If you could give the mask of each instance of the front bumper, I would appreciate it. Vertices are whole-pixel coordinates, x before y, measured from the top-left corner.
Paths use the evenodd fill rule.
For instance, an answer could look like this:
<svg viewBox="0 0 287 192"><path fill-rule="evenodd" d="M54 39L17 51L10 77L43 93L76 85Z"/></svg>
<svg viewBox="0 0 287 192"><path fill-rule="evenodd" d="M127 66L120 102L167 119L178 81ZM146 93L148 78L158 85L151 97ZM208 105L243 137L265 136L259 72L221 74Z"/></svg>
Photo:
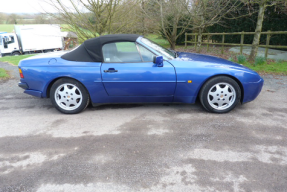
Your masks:
<svg viewBox="0 0 287 192"><path fill-rule="evenodd" d="M254 100L260 93L262 89L264 83L264 79L260 77L260 80L257 82L249 83L244 85L244 98L242 103L246 103Z"/></svg>

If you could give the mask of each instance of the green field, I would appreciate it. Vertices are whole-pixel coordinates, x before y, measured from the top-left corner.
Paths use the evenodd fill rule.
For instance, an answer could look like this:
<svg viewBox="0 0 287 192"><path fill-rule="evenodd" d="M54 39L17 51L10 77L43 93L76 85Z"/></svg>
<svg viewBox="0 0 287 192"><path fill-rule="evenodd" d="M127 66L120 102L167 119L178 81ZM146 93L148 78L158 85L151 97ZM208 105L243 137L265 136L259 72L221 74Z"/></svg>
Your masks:
<svg viewBox="0 0 287 192"><path fill-rule="evenodd" d="M3 32L9 32L7 33L13 32L14 28L14 24L0 24L0 31Z"/></svg>
<svg viewBox="0 0 287 192"><path fill-rule="evenodd" d="M0 32L6 32L10 33L13 32L14 28L14 24L0 24ZM65 24L61 24L62 30L63 31L68 31L68 27L66 26L69 26Z"/></svg>
<svg viewBox="0 0 287 192"><path fill-rule="evenodd" d="M4 70L6 69L0 68L0 79L9 77L8 73Z"/></svg>
<svg viewBox="0 0 287 192"><path fill-rule="evenodd" d="M147 34L149 35L145 35L145 37L158 44L162 46L162 47L169 48L170 46L167 40L163 39L160 35L156 34Z"/></svg>
<svg viewBox="0 0 287 192"><path fill-rule="evenodd" d="M2 62L6 62L10 63L14 65L18 65L20 60L33 56L35 55L33 54L29 55L25 55L15 56L7 56L0 58L1 63Z"/></svg>

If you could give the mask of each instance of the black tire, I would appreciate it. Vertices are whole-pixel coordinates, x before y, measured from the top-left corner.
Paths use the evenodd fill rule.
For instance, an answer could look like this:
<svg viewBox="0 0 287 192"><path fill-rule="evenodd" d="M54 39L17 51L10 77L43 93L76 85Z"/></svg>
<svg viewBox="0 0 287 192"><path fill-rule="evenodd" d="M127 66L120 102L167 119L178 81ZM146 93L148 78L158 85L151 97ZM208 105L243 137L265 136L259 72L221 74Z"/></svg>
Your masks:
<svg viewBox="0 0 287 192"><path fill-rule="evenodd" d="M17 56L21 55L20 52L13 52L12 56L13 54L13 56Z"/></svg>
<svg viewBox="0 0 287 192"><path fill-rule="evenodd" d="M225 76L217 76L207 81L202 87L199 96L200 101L202 105L207 111L215 113L226 113L230 111L235 108L238 103L240 102L241 96L241 91L240 87L236 81L229 77ZM233 94L234 94L235 92L235 96L229 96ZM218 104L217 102L218 99Z"/></svg>
<svg viewBox="0 0 287 192"><path fill-rule="evenodd" d="M50 98L52 103L57 110L65 114L75 114L79 113L85 109L88 105L90 101L89 93L88 92L84 86L79 82L73 79L66 78L62 78L58 80L52 85L50 92Z"/></svg>
<svg viewBox="0 0 287 192"><path fill-rule="evenodd" d="M43 51L45 53L49 53L54 51L52 50L47 50Z"/></svg>

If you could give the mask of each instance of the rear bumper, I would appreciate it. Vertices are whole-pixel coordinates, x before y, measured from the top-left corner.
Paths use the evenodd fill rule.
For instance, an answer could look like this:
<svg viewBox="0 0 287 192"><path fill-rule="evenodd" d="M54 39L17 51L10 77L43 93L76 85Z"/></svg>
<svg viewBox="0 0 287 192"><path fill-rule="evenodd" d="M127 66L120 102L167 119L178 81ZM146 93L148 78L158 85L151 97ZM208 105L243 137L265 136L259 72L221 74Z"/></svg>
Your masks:
<svg viewBox="0 0 287 192"><path fill-rule="evenodd" d="M18 85L20 87L24 89L25 89L24 93L34 96L39 97L41 98L42 96L42 92L37 90L29 89L29 87L27 83L23 82L19 82Z"/></svg>
<svg viewBox="0 0 287 192"><path fill-rule="evenodd" d="M33 96L40 97L41 99L42 95L42 92L41 91L33 90L28 90L28 89L23 92L25 93Z"/></svg>
<svg viewBox="0 0 287 192"><path fill-rule="evenodd" d="M27 84L22 82L20 82L19 81L18 86L26 90L27 89L29 88Z"/></svg>

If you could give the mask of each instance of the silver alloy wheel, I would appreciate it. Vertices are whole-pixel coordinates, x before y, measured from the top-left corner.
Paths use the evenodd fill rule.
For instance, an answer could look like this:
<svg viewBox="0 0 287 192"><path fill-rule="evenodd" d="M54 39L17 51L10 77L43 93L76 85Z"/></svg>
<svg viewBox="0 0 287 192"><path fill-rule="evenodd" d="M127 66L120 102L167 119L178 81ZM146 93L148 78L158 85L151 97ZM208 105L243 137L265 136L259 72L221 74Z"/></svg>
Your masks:
<svg viewBox="0 0 287 192"><path fill-rule="evenodd" d="M209 105L215 109L220 110L224 110L230 107L235 102L236 98L236 92L232 85L225 83L221 82L223 83L218 83L211 87L209 91L207 97Z"/></svg>
<svg viewBox="0 0 287 192"><path fill-rule="evenodd" d="M55 99L55 100L58 106L65 110L74 110L78 108L81 104L83 99L82 96L82 94L80 90L76 85L68 83L67 83L60 85L56 90L54 95Z"/></svg>

